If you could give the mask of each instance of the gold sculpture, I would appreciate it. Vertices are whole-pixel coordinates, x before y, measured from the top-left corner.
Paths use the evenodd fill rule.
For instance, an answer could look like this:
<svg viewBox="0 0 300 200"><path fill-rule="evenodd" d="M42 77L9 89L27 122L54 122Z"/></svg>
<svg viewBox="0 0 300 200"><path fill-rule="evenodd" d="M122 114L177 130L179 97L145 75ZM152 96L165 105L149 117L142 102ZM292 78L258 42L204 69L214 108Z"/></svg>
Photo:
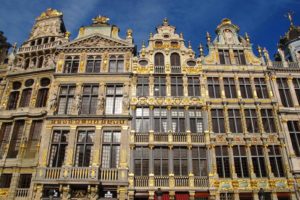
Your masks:
<svg viewBox="0 0 300 200"><path fill-rule="evenodd" d="M107 24L110 19L108 17L99 15L99 16L96 17L92 19L94 24Z"/></svg>

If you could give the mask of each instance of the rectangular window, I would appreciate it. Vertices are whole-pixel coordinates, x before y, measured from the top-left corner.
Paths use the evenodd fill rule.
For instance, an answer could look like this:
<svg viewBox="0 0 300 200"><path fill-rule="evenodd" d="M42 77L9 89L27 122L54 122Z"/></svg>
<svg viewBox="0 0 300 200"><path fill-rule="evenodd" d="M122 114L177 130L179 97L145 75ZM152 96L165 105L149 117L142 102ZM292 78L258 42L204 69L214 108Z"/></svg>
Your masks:
<svg viewBox="0 0 300 200"><path fill-rule="evenodd" d="M34 158L36 153L38 149L37 148L38 142L39 144L42 129L43 121L41 120L35 120L31 122L33 123L32 124L30 130L30 134L27 142L27 146L25 156L27 158Z"/></svg>
<svg viewBox="0 0 300 200"><path fill-rule="evenodd" d="M146 147L136 147L134 150L134 174L137 176L148 176L149 174L149 149Z"/></svg>
<svg viewBox="0 0 300 200"><path fill-rule="evenodd" d="M47 104L48 94L49 89L47 88L42 88L40 89L39 89L36 102L36 107L46 107Z"/></svg>
<svg viewBox="0 0 300 200"><path fill-rule="evenodd" d="M229 192L227 193L220 193L220 200L234 200L234 194Z"/></svg>
<svg viewBox="0 0 300 200"><path fill-rule="evenodd" d="M166 96L166 79L165 77L157 76L159 77L154 77L154 96Z"/></svg>
<svg viewBox="0 0 300 200"><path fill-rule="evenodd" d="M253 165L254 173L255 173L257 178L259 178L266 177L267 175L265 162L265 158L262 146L257 146L253 145L252 147L251 145L251 157Z"/></svg>
<svg viewBox="0 0 300 200"><path fill-rule="evenodd" d="M246 65L246 61L244 51L242 50L235 50L233 51L234 53L235 60L237 65Z"/></svg>
<svg viewBox="0 0 300 200"><path fill-rule="evenodd" d="M65 159L67 146L68 146L69 135L69 131L67 130L54 130L52 138L50 154L49 161L49 166L52 167L61 167L63 164Z"/></svg>
<svg viewBox="0 0 300 200"><path fill-rule="evenodd" d="M225 127L224 114L223 109L211 109L211 114L213 127L212 128L214 133L225 133Z"/></svg>
<svg viewBox="0 0 300 200"><path fill-rule="evenodd" d="M64 71L64 73L78 73L79 63L79 56L67 56L65 60Z"/></svg>
<svg viewBox="0 0 300 200"><path fill-rule="evenodd" d="M171 77L171 96L183 96L183 82L182 77L174 76L176 77Z"/></svg>
<svg viewBox="0 0 300 200"><path fill-rule="evenodd" d="M260 98L264 99L269 98L268 92L267 85L264 78L255 78L254 80L257 96L259 98Z"/></svg>
<svg viewBox="0 0 300 200"><path fill-rule="evenodd" d="M231 134L232 133L242 133L243 131L242 127L242 123L241 119L240 110L238 109L228 109L228 117L230 129Z"/></svg>
<svg viewBox="0 0 300 200"><path fill-rule="evenodd" d="M90 166L90 163L92 155L92 150L94 139L94 131L92 130L79 130L78 133L76 148L75 161L75 166L78 167L86 167Z"/></svg>
<svg viewBox="0 0 300 200"><path fill-rule="evenodd" d="M110 57L109 64L109 72L124 72L124 59L123 55L116 55L118 56L113 55Z"/></svg>
<svg viewBox="0 0 300 200"><path fill-rule="evenodd" d="M231 63L230 57L229 50L224 50L220 49L218 50L219 54L220 64L223 65L227 64L228 65L232 64Z"/></svg>
<svg viewBox="0 0 300 200"><path fill-rule="evenodd" d="M295 154L298 157L300 157L300 131L299 122L297 121L288 121L288 123L287 123L289 131L292 144Z"/></svg>
<svg viewBox="0 0 300 200"><path fill-rule="evenodd" d="M100 72L101 64L101 57L99 56L88 56L86 67L86 72L89 73L98 73Z"/></svg>
<svg viewBox="0 0 300 200"><path fill-rule="evenodd" d="M247 131L250 133L258 133L259 131L258 119L257 117L256 110L254 109L245 109L244 112L245 113L246 125Z"/></svg>
<svg viewBox="0 0 300 200"><path fill-rule="evenodd" d="M251 83L249 78L239 78L239 82L241 94L242 99L243 98L253 98Z"/></svg>
<svg viewBox="0 0 300 200"><path fill-rule="evenodd" d="M192 160L193 172L195 176L207 176L207 156L206 148L204 147L193 147L192 150Z"/></svg>
<svg viewBox="0 0 300 200"><path fill-rule="evenodd" d="M174 147L173 149L173 153L174 171L174 175L181 176L187 176L188 174L188 161L187 148L183 147Z"/></svg>
<svg viewBox="0 0 300 200"><path fill-rule="evenodd" d="M18 103L19 97L19 91L14 91L10 93L9 98L7 105L7 109L9 110L13 110L16 109Z"/></svg>
<svg viewBox="0 0 300 200"><path fill-rule="evenodd" d="M275 177L284 177L284 171L282 159L280 147L279 146L271 145L269 147L268 145L269 155L270 165L272 166L271 169Z"/></svg>
<svg viewBox="0 0 300 200"><path fill-rule="evenodd" d="M123 90L123 86L121 85L109 85L107 86L106 97L106 106L105 113L108 114L122 114Z"/></svg>
<svg viewBox="0 0 300 200"><path fill-rule="evenodd" d="M278 88L282 104L285 107L293 107L293 104L291 94L290 92L287 78L278 78L277 80Z"/></svg>
<svg viewBox="0 0 300 200"><path fill-rule="evenodd" d="M169 151L167 147L155 147L153 150L154 168L154 174L158 176L164 176L169 174L168 171L168 159Z"/></svg>
<svg viewBox="0 0 300 200"><path fill-rule="evenodd" d="M81 107L81 114L96 114L97 108L98 94L99 86L97 85L84 85L83 88Z"/></svg>
<svg viewBox="0 0 300 200"><path fill-rule="evenodd" d="M239 200L253 200L253 194L251 193L240 193L239 196Z"/></svg>
<svg viewBox="0 0 300 200"><path fill-rule="evenodd" d="M273 114L273 113L272 109L261 109L261 114L264 130L267 133L276 133L275 118Z"/></svg>
<svg viewBox="0 0 300 200"><path fill-rule="evenodd" d="M28 107L30 103L30 101L32 90L31 88L26 88L28 89L24 89L22 92L21 99L20 98L20 103L19 107Z"/></svg>
<svg viewBox="0 0 300 200"><path fill-rule="evenodd" d="M230 166L229 162L228 147L224 146L217 146L215 149L216 152L217 172L220 178L229 178L230 176Z"/></svg>
<svg viewBox="0 0 300 200"><path fill-rule="evenodd" d="M189 78L188 76L188 96L201 96L200 85L200 81L199 77L194 76L190 76Z"/></svg>
<svg viewBox="0 0 300 200"><path fill-rule="evenodd" d="M2 159L5 153L6 147L9 142L10 134L12 127L12 123L3 123L0 131L0 159Z"/></svg>
<svg viewBox="0 0 300 200"><path fill-rule="evenodd" d="M30 188L31 181L32 177L32 174L20 174L19 182L18 184L18 188L22 188L26 189Z"/></svg>
<svg viewBox="0 0 300 200"><path fill-rule="evenodd" d="M184 109L176 108L178 109L173 109L171 110L172 130L174 132L184 133L185 131L185 116Z"/></svg>
<svg viewBox="0 0 300 200"><path fill-rule="evenodd" d="M194 109L189 109L188 114L189 114L190 128L191 133L203 133L203 121L202 114L200 110L200 108L196 108Z"/></svg>
<svg viewBox="0 0 300 200"><path fill-rule="evenodd" d="M145 96L145 97L149 96L149 77L147 76L140 76L142 77L138 77L137 80L137 88L136 95L139 96Z"/></svg>
<svg viewBox="0 0 300 200"><path fill-rule="evenodd" d="M8 174L2 173L0 176L0 188L10 188L11 181L12 177L12 174Z"/></svg>
<svg viewBox="0 0 300 200"><path fill-rule="evenodd" d="M225 93L226 98L237 98L236 86L234 78L230 78L227 77L223 78L224 83L224 87Z"/></svg>
<svg viewBox="0 0 300 200"><path fill-rule="evenodd" d="M106 131L103 133L102 160L102 168L117 168L119 163L120 144L121 138L121 132L119 131Z"/></svg>
<svg viewBox="0 0 300 200"><path fill-rule="evenodd" d="M77 88L73 85L64 85L60 87L59 101L58 106L58 114L71 114L73 103L75 99L75 88Z"/></svg>
<svg viewBox="0 0 300 200"><path fill-rule="evenodd" d="M136 117L135 123L136 127L136 132L139 133L148 133L150 129L150 109L148 108L137 108L135 117Z"/></svg>
<svg viewBox="0 0 300 200"><path fill-rule="evenodd" d="M300 78L293 78L293 82L295 90L295 91L297 98L299 104L300 102Z"/></svg>
<svg viewBox="0 0 300 200"><path fill-rule="evenodd" d="M221 97L220 92L220 87L219 78L215 77L208 77L207 80L208 87L209 97L212 98L219 98Z"/></svg>
<svg viewBox="0 0 300 200"><path fill-rule="evenodd" d="M167 131L167 109L165 108L154 108L154 131L160 133L166 133Z"/></svg>
<svg viewBox="0 0 300 200"><path fill-rule="evenodd" d="M238 145L233 147L233 154L235 169L236 172L238 177L241 178L245 178L249 177L248 163L247 159L246 150L244 146L240 146Z"/></svg>
<svg viewBox="0 0 300 200"><path fill-rule="evenodd" d="M7 156L7 158L16 158L18 154L20 146L23 133L24 125L24 120L20 120L15 122L13 130L12 135L9 146Z"/></svg>

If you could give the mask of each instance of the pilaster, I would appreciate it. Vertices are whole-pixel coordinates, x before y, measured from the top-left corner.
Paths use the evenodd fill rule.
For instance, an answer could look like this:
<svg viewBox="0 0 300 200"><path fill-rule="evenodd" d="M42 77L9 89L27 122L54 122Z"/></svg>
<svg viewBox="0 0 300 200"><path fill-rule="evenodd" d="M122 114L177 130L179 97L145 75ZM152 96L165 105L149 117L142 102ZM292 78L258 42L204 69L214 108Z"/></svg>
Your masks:
<svg viewBox="0 0 300 200"><path fill-rule="evenodd" d="M288 80L287 81L291 95L291 96L293 103L294 107L299 107L299 105L298 98L297 98L293 82L293 78L292 76L288 76Z"/></svg>

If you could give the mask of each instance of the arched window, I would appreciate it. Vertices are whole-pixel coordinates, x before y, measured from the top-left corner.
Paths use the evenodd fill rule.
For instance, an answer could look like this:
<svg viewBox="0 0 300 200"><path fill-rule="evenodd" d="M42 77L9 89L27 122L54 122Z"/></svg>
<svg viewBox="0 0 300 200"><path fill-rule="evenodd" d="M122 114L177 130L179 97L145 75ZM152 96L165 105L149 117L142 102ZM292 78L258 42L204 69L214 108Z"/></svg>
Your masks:
<svg viewBox="0 0 300 200"><path fill-rule="evenodd" d="M50 83L51 82L49 78L42 78L40 82L40 88L38 92L36 103L35 107L45 107L47 103L49 87Z"/></svg>
<svg viewBox="0 0 300 200"><path fill-rule="evenodd" d="M40 56L38 62L37 68L42 68L43 67L44 57L42 56Z"/></svg>
<svg viewBox="0 0 300 200"><path fill-rule="evenodd" d="M155 66L164 66L164 55L161 53L156 53L155 56Z"/></svg>
<svg viewBox="0 0 300 200"><path fill-rule="evenodd" d="M37 40L37 45L43 44L42 43L42 39L41 38Z"/></svg>
<svg viewBox="0 0 300 200"><path fill-rule="evenodd" d="M32 86L34 82L34 80L33 79L29 79L25 81L25 87L27 88L23 89L19 107L27 107L29 106L32 92Z"/></svg>
<svg viewBox="0 0 300 200"><path fill-rule="evenodd" d="M45 38L44 39L44 44L47 44L49 40L49 38L47 37Z"/></svg>
<svg viewBox="0 0 300 200"><path fill-rule="evenodd" d="M15 81L17 82L13 82L12 89L13 89L11 93L10 92L9 100L7 105L7 109L9 110L13 110L16 109L19 98L20 93L20 89L22 85L21 82Z"/></svg>
<svg viewBox="0 0 300 200"><path fill-rule="evenodd" d="M180 58L179 54L177 53L172 53L171 56L171 72L174 73L181 73Z"/></svg>
<svg viewBox="0 0 300 200"><path fill-rule="evenodd" d="M24 65L24 69L27 69L28 68L30 63L30 59L28 57L25 61Z"/></svg>
<svg viewBox="0 0 300 200"><path fill-rule="evenodd" d="M79 62L79 56L67 56L65 60L64 73L76 73L78 72Z"/></svg>
<svg viewBox="0 0 300 200"><path fill-rule="evenodd" d="M113 55L110 57L109 66L109 72L124 72L124 57L121 55L117 56Z"/></svg>
<svg viewBox="0 0 300 200"><path fill-rule="evenodd" d="M35 57L33 58L32 58L30 63L29 68L35 68L37 63L37 58Z"/></svg>

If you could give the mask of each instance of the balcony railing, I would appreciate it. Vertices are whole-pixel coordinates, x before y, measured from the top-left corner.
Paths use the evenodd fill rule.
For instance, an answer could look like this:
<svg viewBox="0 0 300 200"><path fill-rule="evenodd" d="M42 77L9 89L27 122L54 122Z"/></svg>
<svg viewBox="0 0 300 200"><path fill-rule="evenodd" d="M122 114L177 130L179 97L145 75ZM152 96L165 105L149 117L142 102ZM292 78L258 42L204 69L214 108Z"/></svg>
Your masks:
<svg viewBox="0 0 300 200"><path fill-rule="evenodd" d="M169 177L167 176L155 176L154 178L155 186L158 187L169 187Z"/></svg>
<svg viewBox="0 0 300 200"><path fill-rule="evenodd" d="M205 135L201 134L192 133L191 136L191 142L194 143L205 143Z"/></svg>
<svg viewBox="0 0 300 200"><path fill-rule="evenodd" d="M16 189L16 196L15 194L16 199L27 199L27 197L29 193L29 189L27 188L20 188Z"/></svg>
<svg viewBox="0 0 300 200"><path fill-rule="evenodd" d="M18 53L26 53L34 51L44 50L52 48L61 44L61 41L57 41L49 43L36 46L27 47L23 47L19 48Z"/></svg>
<svg viewBox="0 0 300 200"><path fill-rule="evenodd" d="M297 62L286 62L286 65L288 66L285 66L283 62L278 62L278 61L276 62L272 62L274 68L282 68L287 67L292 68L300 68L300 64Z"/></svg>
<svg viewBox="0 0 300 200"><path fill-rule="evenodd" d="M284 67L282 62L273 62L272 65L273 63L273 67L278 68L283 68Z"/></svg>
<svg viewBox="0 0 300 200"><path fill-rule="evenodd" d="M134 183L135 187L148 187L149 179L149 177L147 176L136 176L134 179Z"/></svg>
<svg viewBox="0 0 300 200"><path fill-rule="evenodd" d="M288 62L288 66L291 68L299 68L299 63L297 62Z"/></svg>
<svg viewBox="0 0 300 200"><path fill-rule="evenodd" d="M183 142L187 142L187 134L185 133L174 133L173 136L173 142L181 142L179 143Z"/></svg>
<svg viewBox="0 0 300 200"><path fill-rule="evenodd" d="M149 134L147 133L136 133L135 136L135 142L142 143L144 143L147 142L145 143L149 142Z"/></svg>
<svg viewBox="0 0 300 200"><path fill-rule="evenodd" d="M171 73L181 73L181 66L171 66Z"/></svg>
<svg viewBox="0 0 300 200"><path fill-rule="evenodd" d="M60 178L61 174L61 169L63 168L45 168L45 179L51 179L55 180Z"/></svg>
<svg viewBox="0 0 300 200"><path fill-rule="evenodd" d="M154 133L154 141L157 142L168 142L168 133Z"/></svg>
<svg viewBox="0 0 300 200"><path fill-rule="evenodd" d="M154 68L154 72L157 73L165 73L165 66L155 66Z"/></svg>
<svg viewBox="0 0 300 200"><path fill-rule="evenodd" d="M100 180L103 181L117 181L118 179L118 169L113 169L107 168L109 169L101 169L100 172Z"/></svg>
<svg viewBox="0 0 300 200"><path fill-rule="evenodd" d="M187 176L176 176L174 177L175 183L175 187L185 187L189 186L189 177Z"/></svg>
<svg viewBox="0 0 300 200"><path fill-rule="evenodd" d="M194 186L197 187L208 187L208 178L206 177L196 177L198 176L194 177Z"/></svg>

